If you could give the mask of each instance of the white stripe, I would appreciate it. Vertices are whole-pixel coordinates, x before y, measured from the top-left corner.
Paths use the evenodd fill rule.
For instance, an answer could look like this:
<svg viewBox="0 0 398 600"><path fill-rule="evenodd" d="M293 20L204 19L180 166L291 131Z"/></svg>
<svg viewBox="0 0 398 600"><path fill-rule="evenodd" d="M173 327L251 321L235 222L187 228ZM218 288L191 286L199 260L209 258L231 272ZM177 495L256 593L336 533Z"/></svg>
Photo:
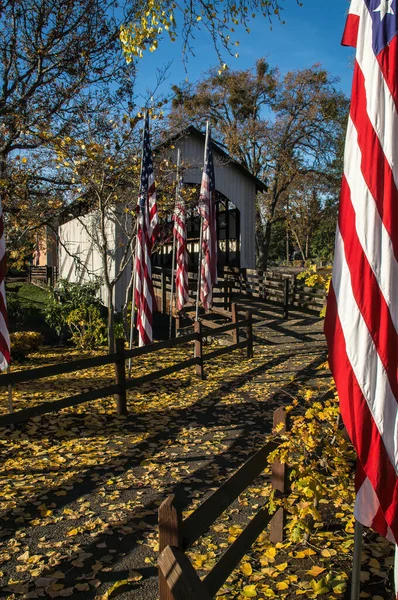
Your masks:
<svg viewBox="0 0 398 600"><path fill-rule="evenodd" d="M355 519L366 527L371 527L374 519L380 507L380 503L371 483L367 477L358 491L356 497L354 511ZM395 544L395 539L391 529L387 526L387 539Z"/></svg>
<svg viewBox="0 0 398 600"><path fill-rule="evenodd" d="M345 258L343 241L339 230L337 227L336 237L335 260L333 272L333 286L336 297L338 313L344 335L347 355L356 378L378 429L391 462L396 472L398 472L398 438L397 434L398 418L398 404L390 388L387 375L378 355L372 339L354 298L351 286L350 273Z"/></svg>
<svg viewBox="0 0 398 600"><path fill-rule="evenodd" d="M381 219L374 200L365 182L361 169L361 151L358 144L357 132L350 117L348 124L347 137L344 160L344 171L351 193L351 201L356 215L355 224L359 240L375 276L379 287L389 308L396 331L398 332L398 305L396 301L396 295L398 288L398 264L395 258L391 239Z"/></svg>
<svg viewBox="0 0 398 600"><path fill-rule="evenodd" d="M364 1L362 0L351 0L351 2L349 10L349 14L353 14L359 16L360 16L363 11L364 5Z"/></svg>
<svg viewBox="0 0 398 600"><path fill-rule="evenodd" d="M357 52L356 58L364 76L367 100L367 113L380 142L387 160L394 173L394 181L398 187L398 170L393 168L398 162L398 117L394 101L380 69L379 64L373 51L372 38L372 20L368 10L366 9L360 21L360 26L358 35Z"/></svg>

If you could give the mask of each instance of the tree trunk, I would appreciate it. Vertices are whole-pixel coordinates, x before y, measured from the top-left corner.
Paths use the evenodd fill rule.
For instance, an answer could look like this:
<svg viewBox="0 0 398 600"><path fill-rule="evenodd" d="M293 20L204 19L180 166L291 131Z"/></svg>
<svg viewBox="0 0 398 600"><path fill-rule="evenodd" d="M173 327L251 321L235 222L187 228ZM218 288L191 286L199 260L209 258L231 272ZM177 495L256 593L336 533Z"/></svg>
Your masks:
<svg viewBox="0 0 398 600"><path fill-rule="evenodd" d="M261 266L262 270L267 270L269 252L271 239L272 224L272 220L268 220L265 227L264 237L262 249L262 257L261 255L262 262Z"/></svg>
<svg viewBox="0 0 398 600"><path fill-rule="evenodd" d="M113 353L115 350L114 327L114 312L113 295L113 291L112 287L108 287L108 318L107 322L108 344L108 349L109 353Z"/></svg>

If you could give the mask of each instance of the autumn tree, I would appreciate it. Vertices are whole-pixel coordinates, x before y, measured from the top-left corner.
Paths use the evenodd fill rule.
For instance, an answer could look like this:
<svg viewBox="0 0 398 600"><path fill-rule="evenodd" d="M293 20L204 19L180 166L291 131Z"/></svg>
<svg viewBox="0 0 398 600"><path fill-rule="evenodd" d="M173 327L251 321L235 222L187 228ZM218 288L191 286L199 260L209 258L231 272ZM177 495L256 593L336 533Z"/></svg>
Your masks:
<svg viewBox="0 0 398 600"><path fill-rule="evenodd" d="M90 98L127 97L132 93L134 68L126 66L118 38L120 21L127 14L118 16L117 0L66 0L62 3L51 0L5 0L0 6L0 78L2 82L0 89L0 173L1 195L7 217L6 233L16 244L33 229L27 225L29 220L33 227L42 221L42 216L52 212L48 199L55 199L72 182L62 179L51 171L51 140L68 135L78 135L82 125L79 116L82 107L97 106ZM30 211L23 210L27 204Z"/></svg>
<svg viewBox="0 0 398 600"><path fill-rule="evenodd" d="M115 313L114 296L115 287L122 277L126 283L124 305L122 309L126 338L128 334L127 312L131 297L134 271L132 267L135 254L137 225L136 218L136 209L139 195L142 135L142 113L116 115L114 110L103 108L94 116L82 115L82 122L86 118L86 133L84 138L65 136L54 139L52 143L56 156L55 162L60 179L68 179L73 182L65 201L71 218L78 219L85 239L100 257L102 266L100 272L91 272L87 258L87 248L79 251L74 239L71 243L60 235L59 242L73 259L84 278L90 280L100 275L104 287L108 317L108 334L109 350L114 351L114 317ZM174 209L176 167L165 153L158 152L155 156L155 171L158 211L160 219L165 219ZM156 125L159 121L158 114L152 113L152 120ZM156 127L152 127L152 136L156 140Z"/></svg>
<svg viewBox="0 0 398 600"><path fill-rule="evenodd" d="M171 118L172 125L193 122L201 126L206 119L210 119L219 135L219 140L232 156L267 184L267 191L259 199L257 221L257 243L259 266L266 269L270 247L272 227L276 220L284 218L280 211L292 187L302 178L311 175L322 177L328 172L339 151L346 118L347 98L335 88L336 80L318 65L303 70L293 71L282 76L278 69L271 68L264 60L258 60L254 69L246 71L226 72L211 71L204 81L188 87L174 87L174 97Z"/></svg>
<svg viewBox="0 0 398 600"><path fill-rule="evenodd" d="M221 69L225 69L227 65L223 60L223 50L229 55L238 55L237 48L240 42L236 37L236 27L241 26L250 34L250 21L257 17L263 17L271 24L275 18L283 21L281 16L285 5L285 0L229 0L214 0L210 2L203 0L140 0L136 5L136 11L133 19L127 19L121 29L120 37L126 57L129 62L143 55L146 50L155 51L165 36L173 42L180 40L182 44L183 59L194 52L194 44L195 34L202 32L207 33L211 40L218 56ZM300 0L296 0L297 4L301 5Z"/></svg>

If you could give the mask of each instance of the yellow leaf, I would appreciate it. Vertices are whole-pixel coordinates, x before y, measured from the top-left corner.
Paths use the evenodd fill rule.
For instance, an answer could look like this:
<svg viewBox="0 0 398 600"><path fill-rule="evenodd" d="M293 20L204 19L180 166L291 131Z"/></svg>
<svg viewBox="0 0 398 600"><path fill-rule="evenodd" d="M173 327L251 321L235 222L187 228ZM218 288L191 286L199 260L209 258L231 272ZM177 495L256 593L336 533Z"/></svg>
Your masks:
<svg viewBox="0 0 398 600"><path fill-rule="evenodd" d="M241 565L241 570L246 576L250 576L251 575L253 571L252 572L252 567L250 563L245 563Z"/></svg>
<svg viewBox="0 0 398 600"><path fill-rule="evenodd" d="M129 584L129 581L127 580L119 580L121 581L117 581L106 593L104 597L104 600L106 600L112 597L112 594L121 587Z"/></svg>
<svg viewBox="0 0 398 600"><path fill-rule="evenodd" d="M270 547L266 549L265 554L267 558L275 558L276 554L276 550L274 547L270 546Z"/></svg>
<svg viewBox="0 0 398 600"><path fill-rule="evenodd" d="M337 554L336 550L332 549L325 549L323 550L322 550L321 554L323 557L328 558L336 555Z"/></svg>
<svg viewBox="0 0 398 600"><path fill-rule="evenodd" d="M255 585L248 585L243 588L243 594L244 596L249 598L253 598L257 596L256 587Z"/></svg>
<svg viewBox="0 0 398 600"><path fill-rule="evenodd" d="M277 583L276 588L280 591L285 590L289 588L289 583L285 581L282 581Z"/></svg>
<svg viewBox="0 0 398 600"><path fill-rule="evenodd" d="M337 594L343 594L345 591L347 586L346 582L341 582L333 587L333 592Z"/></svg>
<svg viewBox="0 0 398 600"><path fill-rule="evenodd" d="M79 532L77 528L74 528L67 532L67 535L70 536L74 536L78 534Z"/></svg>
<svg viewBox="0 0 398 600"><path fill-rule="evenodd" d="M381 568L380 562L377 559L373 558L369 561L369 566L374 568L379 569Z"/></svg>
<svg viewBox="0 0 398 600"><path fill-rule="evenodd" d="M325 571L325 568L324 568L315 565L309 570L305 573L316 577Z"/></svg>
<svg viewBox="0 0 398 600"><path fill-rule="evenodd" d="M288 563L287 562L276 565L275 566L275 567L278 571L282 572L288 567Z"/></svg>
<svg viewBox="0 0 398 600"><path fill-rule="evenodd" d="M90 588L88 583L78 583L80 584L76 584L75 587L78 591L88 591Z"/></svg>

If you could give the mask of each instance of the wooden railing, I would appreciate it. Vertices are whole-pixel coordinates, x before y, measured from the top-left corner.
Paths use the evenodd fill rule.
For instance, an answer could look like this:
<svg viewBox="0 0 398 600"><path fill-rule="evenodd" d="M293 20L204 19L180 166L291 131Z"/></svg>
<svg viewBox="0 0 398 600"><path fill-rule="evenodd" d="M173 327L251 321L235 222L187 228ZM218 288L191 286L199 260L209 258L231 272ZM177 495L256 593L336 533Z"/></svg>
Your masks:
<svg viewBox="0 0 398 600"><path fill-rule="evenodd" d="M171 293L171 278L172 274L171 269L167 269L163 267L154 266L152 270L152 275L154 290L160 312L165 313L169 312ZM215 286L213 290L213 304L215 309L223 309L230 312L232 301L232 282L220 278L220 280ZM197 273L188 273L188 285L190 298L195 300L197 292Z"/></svg>
<svg viewBox="0 0 398 600"><path fill-rule="evenodd" d="M208 353L203 353L203 339L208 335L208 331L203 327L200 321L196 323L194 333L141 347L126 350L122 339L116 340L116 353L74 361L67 363L8 373L0 376L0 387L6 387L29 381L34 381L57 375L80 371L113 363L115 367L115 383L107 386L58 400L43 403L39 405L18 411L14 413L0 416L0 427L12 425L22 422L34 417L52 412L57 412L65 408L113 395L115 394L117 413L122 415L127 413L126 391L143 384L148 383L190 367L195 366L197 376L205 378L204 363L236 349L247 348L247 357L251 358L253 354L252 314L248 311L244 320L238 320L238 312L235 306L235 320L231 323L211 330L212 337L230 331L234 332L234 343ZM142 376L128 379L126 375L126 360L132 358L179 346L194 341L194 356L183 361ZM246 339L239 341L239 334L241 330L246 330Z"/></svg>
<svg viewBox="0 0 398 600"><path fill-rule="evenodd" d="M269 454L277 447L277 441L270 441L259 450L231 477L192 513L183 521L181 511L174 495L169 496L159 508L159 546L160 554L158 560L159 582L159 600L209 600L214 597L232 572L264 529L270 524L270 540L274 543L283 541L285 514L283 508L279 508L272 516L267 507L261 508L204 579L200 579L185 552L209 529L214 522L247 487L251 485L266 467ZM286 466L280 463L273 463L271 482L273 489L280 495L287 494L287 473ZM285 411L281 408L274 411L274 429L278 426L278 431L282 433L286 431L287 419Z"/></svg>
<svg viewBox="0 0 398 600"><path fill-rule="evenodd" d="M47 266L30 266L28 271L30 283L39 283L44 284L50 286L54 286L57 280L58 275L58 271L57 267Z"/></svg>
<svg viewBox="0 0 398 600"><path fill-rule="evenodd" d="M283 304L285 313L292 307L304 308L319 313L325 304L326 294L324 290L318 287L308 287L303 280L297 278L297 274L273 270L266 271L225 267L223 271L224 280L229 281L232 285L231 290L232 294L236 294Z"/></svg>
<svg viewBox="0 0 398 600"><path fill-rule="evenodd" d="M282 271L242 269L231 267L224 267L219 273L218 282L214 292L214 307L230 311L233 297L245 296L283 305L284 318L288 318L289 308L300 308L319 313L325 304L326 294L323 289L306 286L304 281L297 278L297 274ZM153 282L159 310L164 313L168 313L171 294L171 270L163 267L153 267ZM189 294L191 299L195 301L197 289L197 273L189 273Z"/></svg>

